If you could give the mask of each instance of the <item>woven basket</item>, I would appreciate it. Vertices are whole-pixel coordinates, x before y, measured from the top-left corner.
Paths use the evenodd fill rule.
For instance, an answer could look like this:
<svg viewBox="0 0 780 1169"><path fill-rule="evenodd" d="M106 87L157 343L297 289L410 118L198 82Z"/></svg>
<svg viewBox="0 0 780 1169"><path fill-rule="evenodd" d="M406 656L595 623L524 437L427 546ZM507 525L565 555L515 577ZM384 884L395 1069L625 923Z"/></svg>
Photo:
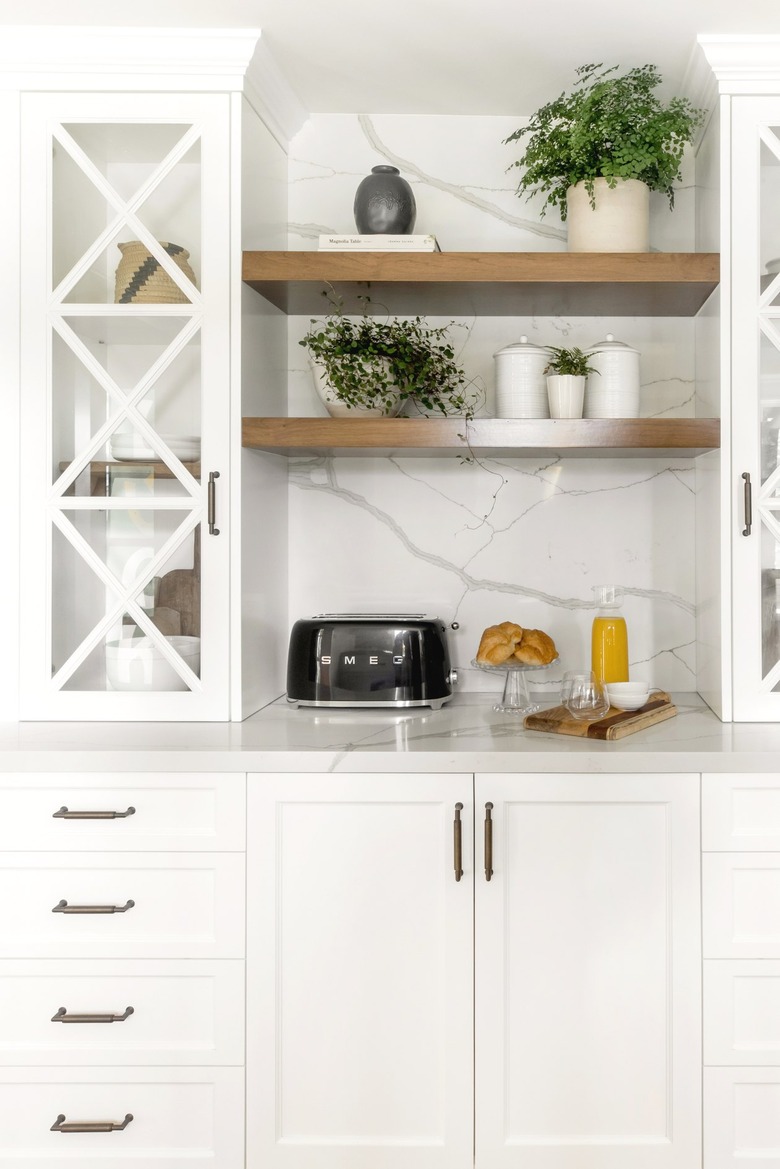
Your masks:
<svg viewBox="0 0 780 1169"><path fill-rule="evenodd" d="M144 244L137 240L118 244L122 257L116 270L115 303L123 304L136 303L152 304L171 303L190 304L187 296L150 253ZM195 275L188 262L189 252L179 245L159 240L160 245L194 285L196 285Z"/></svg>

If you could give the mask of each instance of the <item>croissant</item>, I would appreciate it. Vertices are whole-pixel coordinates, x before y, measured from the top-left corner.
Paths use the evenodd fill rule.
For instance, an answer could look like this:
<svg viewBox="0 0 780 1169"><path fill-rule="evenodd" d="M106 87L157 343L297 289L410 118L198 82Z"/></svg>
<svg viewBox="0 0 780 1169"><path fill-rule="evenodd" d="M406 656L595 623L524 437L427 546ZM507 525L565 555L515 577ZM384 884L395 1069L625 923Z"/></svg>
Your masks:
<svg viewBox="0 0 780 1169"><path fill-rule="evenodd" d="M525 629L521 641L515 648L513 656L515 660L528 665L548 665L557 657L557 650L553 639L543 631Z"/></svg>
<svg viewBox="0 0 780 1169"><path fill-rule="evenodd" d="M521 626L509 621L505 621L498 625L494 625L486 628L482 635L476 657L477 662L493 665L500 665L509 660L520 643L524 632Z"/></svg>

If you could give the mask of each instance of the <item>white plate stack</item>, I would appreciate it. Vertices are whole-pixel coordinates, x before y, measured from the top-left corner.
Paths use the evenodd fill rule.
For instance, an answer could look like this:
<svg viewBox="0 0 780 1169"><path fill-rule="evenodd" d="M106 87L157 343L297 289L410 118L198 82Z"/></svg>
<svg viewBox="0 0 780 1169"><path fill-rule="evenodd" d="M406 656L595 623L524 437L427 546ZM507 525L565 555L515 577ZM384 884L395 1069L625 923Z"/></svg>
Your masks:
<svg viewBox="0 0 780 1169"><path fill-rule="evenodd" d="M496 365L496 416L500 418L550 418L546 380L544 370L550 358L549 351L544 347L532 345L526 336L522 336L519 342L505 347L494 354Z"/></svg>
<svg viewBox="0 0 780 1169"><path fill-rule="evenodd" d="M146 439L134 434L116 433L109 442L109 453L112 458L121 461L161 461L161 455L147 443ZM200 457L201 441L199 436L160 435L161 439L176 457L183 461L197 461Z"/></svg>
<svg viewBox="0 0 780 1169"><path fill-rule="evenodd" d="M639 351L614 339L614 335L608 333L606 339L588 350L589 363L597 372L587 376L583 414L583 418L634 418L639 416L640 400Z"/></svg>

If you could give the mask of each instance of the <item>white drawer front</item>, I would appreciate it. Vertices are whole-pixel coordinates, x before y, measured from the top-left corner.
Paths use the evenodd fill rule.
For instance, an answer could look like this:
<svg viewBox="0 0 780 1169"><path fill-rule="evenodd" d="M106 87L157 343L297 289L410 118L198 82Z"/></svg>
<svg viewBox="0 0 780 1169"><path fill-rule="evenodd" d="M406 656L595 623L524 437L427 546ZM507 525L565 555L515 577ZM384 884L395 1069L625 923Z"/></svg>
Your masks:
<svg viewBox="0 0 780 1169"><path fill-rule="evenodd" d="M179 1169L201 1169L207 1164L219 1169L240 1169L243 1165L243 1070L230 1068L199 1069L152 1069L135 1072L116 1068L71 1072L17 1068L0 1070L0 1163L4 1169L115 1169L147 1169L169 1165ZM123 1130L85 1133L50 1131L60 1115L66 1123L92 1121L122 1122L128 1113L133 1118Z"/></svg>
<svg viewBox="0 0 780 1169"><path fill-rule="evenodd" d="M0 778L0 850L69 850L242 851L245 846L245 778L243 774L106 773L48 774L11 774Z"/></svg>
<svg viewBox="0 0 780 1169"><path fill-rule="evenodd" d="M780 961L708 961L704 963L704 1061L706 1065L737 1065L741 1066L780 1065Z"/></svg>
<svg viewBox="0 0 780 1169"><path fill-rule="evenodd" d="M705 774L702 785L702 846L705 851L780 851L780 774Z"/></svg>
<svg viewBox="0 0 780 1169"><path fill-rule="evenodd" d="M243 958L244 910L244 856L236 853L141 854L0 853L0 957L176 957ZM63 901L70 907L128 907L122 912L52 912Z"/></svg>
<svg viewBox="0 0 780 1169"><path fill-rule="evenodd" d="M780 853L710 853L703 856L703 957L708 958L780 958Z"/></svg>
<svg viewBox="0 0 780 1169"><path fill-rule="evenodd" d="M780 1169L780 1068L706 1068L704 1076L704 1169L735 1169L738 1165L748 1169Z"/></svg>
<svg viewBox="0 0 780 1169"><path fill-rule="evenodd" d="M70 960L0 961L0 1065L242 1065L244 1049L244 967L241 961L156 960L88 961ZM65 1007L65 1022L52 1020Z"/></svg>

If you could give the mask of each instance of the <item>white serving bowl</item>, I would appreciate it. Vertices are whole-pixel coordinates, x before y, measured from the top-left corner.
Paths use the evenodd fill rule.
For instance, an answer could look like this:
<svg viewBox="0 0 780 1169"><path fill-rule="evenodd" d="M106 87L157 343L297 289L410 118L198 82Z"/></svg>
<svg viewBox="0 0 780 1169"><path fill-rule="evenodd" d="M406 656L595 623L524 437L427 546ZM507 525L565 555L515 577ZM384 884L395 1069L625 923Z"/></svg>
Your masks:
<svg viewBox="0 0 780 1169"><path fill-rule="evenodd" d="M646 682L622 682L620 683L607 683L606 687L610 705L616 709L625 711L636 710L642 707L648 700L650 688Z"/></svg>
<svg viewBox="0 0 780 1169"><path fill-rule="evenodd" d="M147 636L139 636L106 643L105 660L106 675L111 689L126 691L161 691L188 690L187 684L164 657L160 648ZM200 637L176 635L165 639L197 676L200 669Z"/></svg>

